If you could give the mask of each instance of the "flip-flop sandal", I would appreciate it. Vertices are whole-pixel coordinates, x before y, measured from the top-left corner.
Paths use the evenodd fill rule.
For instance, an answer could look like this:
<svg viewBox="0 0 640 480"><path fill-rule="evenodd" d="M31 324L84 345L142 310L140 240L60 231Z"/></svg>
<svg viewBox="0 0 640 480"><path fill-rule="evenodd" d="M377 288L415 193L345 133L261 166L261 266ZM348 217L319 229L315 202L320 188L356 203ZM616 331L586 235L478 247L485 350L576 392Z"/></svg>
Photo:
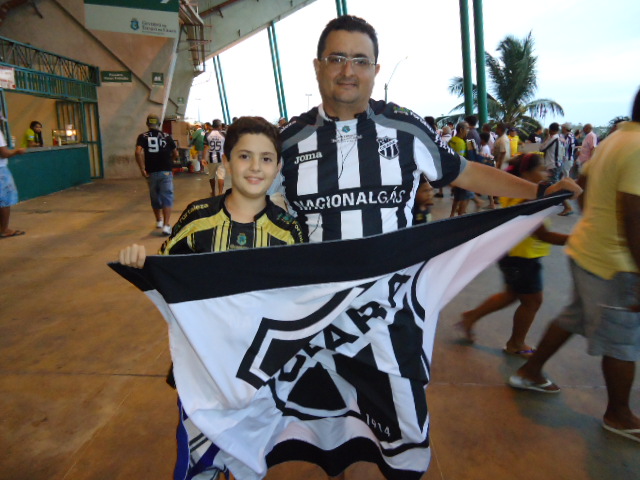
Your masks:
<svg viewBox="0 0 640 480"><path fill-rule="evenodd" d="M541 383L540 384L515 374L508 379L508 384L512 387L517 389L534 391L542 393L555 394L560 392L560 388L556 385L549 379L545 379L545 382Z"/></svg>
<svg viewBox="0 0 640 480"><path fill-rule="evenodd" d="M568 211L570 212L562 212L557 215L561 216L569 216L574 214L576 212L572 211Z"/></svg>
<svg viewBox="0 0 640 480"><path fill-rule="evenodd" d="M514 356L518 356L522 357L527 358L531 357L536 351L536 349L534 348L526 349L515 351L510 351L506 349L508 348L504 348L503 351L506 354Z"/></svg>
<svg viewBox="0 0 640 480"><path fill-rule="evenodd" d="M640 442L640 429L619 429L608 425L603 421L602 425L604 429L633 441Z"/></svg>
<svg viewBox="0 0 640 480"><path fill-rule="evenodd" d="M0 234L0 239L4 238L8 238L18 236L23 235L27 232L19 230L15 230L12 234Z"/></svg>

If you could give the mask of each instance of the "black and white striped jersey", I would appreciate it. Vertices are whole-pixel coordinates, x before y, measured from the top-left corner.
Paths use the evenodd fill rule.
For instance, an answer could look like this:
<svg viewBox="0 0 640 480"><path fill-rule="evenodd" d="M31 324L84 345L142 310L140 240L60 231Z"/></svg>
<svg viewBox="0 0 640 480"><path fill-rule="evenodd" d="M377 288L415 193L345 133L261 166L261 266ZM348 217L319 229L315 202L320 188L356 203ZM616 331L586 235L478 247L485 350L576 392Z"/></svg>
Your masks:
<svg viewBox="0 0 640 480"><path fill-rule="evenodd" d="M281 130L283 145L283 168L271 191L283 191L290 205L297 213L299 220L312 242L357 238L393 231L411 225L415 194L422 174L436 187L450 184L466 167L466 160L453 152L427 124L414 112L391 103L371 100L367 111L348 121L338 121L327 116L321 106L295 118Z"/></svg>
<svg viewBox="0 0 640 480"><path fill-rule="evenodd" d="M223 150L225 138L221 132L217 130L211 130L205 137L205 141L209 148L209 156L208 161L213 164L214 163L221 163L222 161Z"/></svg>

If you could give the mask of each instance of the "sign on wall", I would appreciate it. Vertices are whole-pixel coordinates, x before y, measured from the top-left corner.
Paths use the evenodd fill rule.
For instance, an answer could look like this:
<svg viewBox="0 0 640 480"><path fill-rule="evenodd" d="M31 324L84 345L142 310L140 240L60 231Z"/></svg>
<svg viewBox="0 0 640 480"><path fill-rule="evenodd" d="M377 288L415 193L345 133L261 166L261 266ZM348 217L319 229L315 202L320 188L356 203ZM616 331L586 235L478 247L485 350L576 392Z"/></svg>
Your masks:
<svg viewBox="0 0 640 480"><path fill-rule="evenodd" d="M164 85L164 73L160 72L153 72L152 75L152 85L156 85L160 86Z"/></svg>
<svg viewBox="0 0 640 480"><path fill-rule="evenodd" d="M132 83L132 73L129 71L107 71L101 70L100 73L102 83Z"/></svg>
<svg viewBox="0 0 640 480"><path fill-rule="evenodd" d="M179 26L178 14L179 8L179 0L85 0L85 23L87 28L99 30L174 38L178 36Z"/></svg>
<svg viewBox="0 0 640 480"><path fill-rule="evenodd" d="M7 89L16 89L15 78L15 73L14 68L8 67L0 66L0 88Z"/></svg>

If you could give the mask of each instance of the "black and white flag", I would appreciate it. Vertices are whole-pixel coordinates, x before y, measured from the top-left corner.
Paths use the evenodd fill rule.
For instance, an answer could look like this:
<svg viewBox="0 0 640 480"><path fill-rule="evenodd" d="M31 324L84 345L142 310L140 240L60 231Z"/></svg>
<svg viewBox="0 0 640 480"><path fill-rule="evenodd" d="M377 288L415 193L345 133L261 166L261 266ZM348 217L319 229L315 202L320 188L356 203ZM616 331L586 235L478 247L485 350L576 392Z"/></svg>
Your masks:
<svg viewBox="0 0 640 480"><path fill-rule="evenodd" d="M563 196L426 224L368 238L206 254L148 257L142 270L111 263L113 269L147 294L167 319L178 394L189 417L220 449L215 463L227 467L240 480L256 480L265 477L268 467L289 460L313 461L334 476L356 461L375 462L388 479L418 479L429 466L429 414L424 391L430 379L431 359L439 311L472 279L533 230L553 211Z"/></svg>

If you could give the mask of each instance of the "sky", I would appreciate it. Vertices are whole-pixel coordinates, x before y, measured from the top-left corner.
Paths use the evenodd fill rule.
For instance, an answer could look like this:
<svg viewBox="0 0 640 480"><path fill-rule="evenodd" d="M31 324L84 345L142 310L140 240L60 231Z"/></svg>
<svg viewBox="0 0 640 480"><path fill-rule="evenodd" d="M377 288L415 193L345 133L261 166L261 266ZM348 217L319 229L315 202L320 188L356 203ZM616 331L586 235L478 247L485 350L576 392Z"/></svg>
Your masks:
<svg viewBox="0 0 640 480"><path fill-rule="evenodd" d="M554 121L581 124L605 125L616 116L630 115L632 101L640 85L640 0L562 0L537 0L533 2L494 0L483 0L485 51L497 56L496 47L508 34L522 39L531 31L535 42L538 88L535 98L553 99L565 109L564 117L547 116L542 122L545 126ZM384 85L388 85L388 100L413 110L422 116L429 115L436 117L447 114L463 100L447 92L452 77L462 76L459 4L458 0L347 0L348 13L365 18L377 30L380 49L378 62L381 66L372 95L373 99L384 99ZM275 24L288 116L298 115L321 102L312 64L319 36L327 22L336 16L336 0L318 0ZM267 33L265 29L219 55L231 116L258 115L275 122L279 117L277 98ZM186 110L187 119L206 121L223 117L214 70L209 59L204 73L194 79ZM472 1L469 0L472 46L474 53ZM475 83L475 59L473 59L473 78ZM489 94L492 82L487 78Z"/></svg>

